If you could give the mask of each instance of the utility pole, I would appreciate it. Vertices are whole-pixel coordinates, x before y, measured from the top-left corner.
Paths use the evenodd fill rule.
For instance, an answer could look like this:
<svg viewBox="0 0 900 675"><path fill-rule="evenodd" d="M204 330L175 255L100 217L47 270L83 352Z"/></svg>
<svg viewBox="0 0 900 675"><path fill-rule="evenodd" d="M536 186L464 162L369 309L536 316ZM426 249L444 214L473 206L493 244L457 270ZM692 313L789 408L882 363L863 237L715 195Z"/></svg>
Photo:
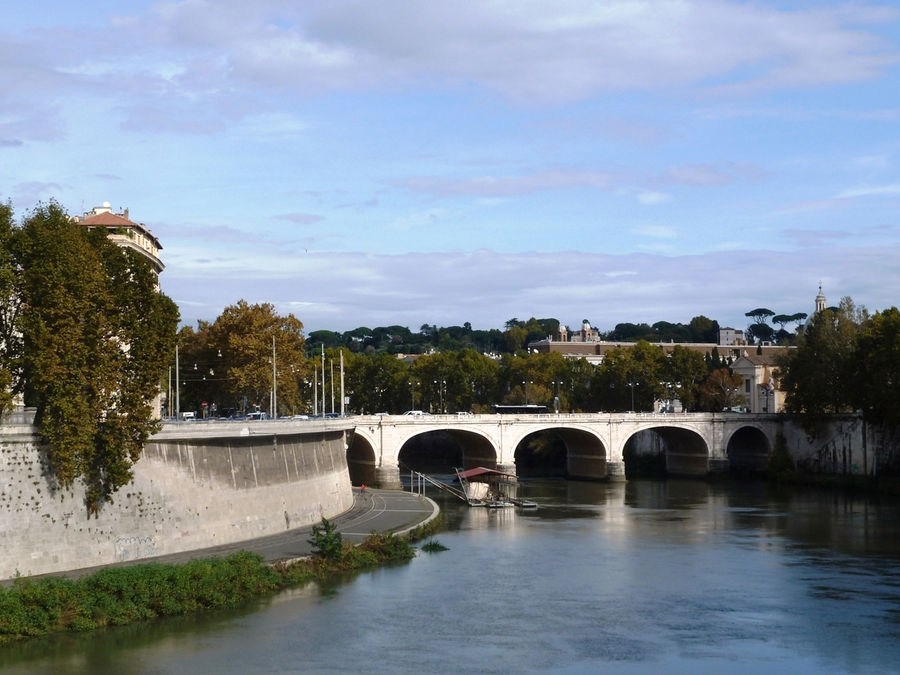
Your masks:
<svg viewBox="0 0 900 675"><path fill-rule="evenodd" d="M180 379L179 356L179 350L178 345L176 342L175 351L176 386L175 411L175 417L176 421L180 419Z"/></svg>
<svg viewBox="0 0 900 675"><path fill-rule="evenodd" d="M340 353L340 392L341 402L340 411L341 417L345 417L345 400L346 402L344 391L344 371L343 348L341 348Z"/></svg>
<svg viewBox="0 0 900 675"><path fill-rule="evenodd" d="M272 419L277 419L277 380L276 357L275 335L272 335L272 355L273 377L272 402Z"/></svg>

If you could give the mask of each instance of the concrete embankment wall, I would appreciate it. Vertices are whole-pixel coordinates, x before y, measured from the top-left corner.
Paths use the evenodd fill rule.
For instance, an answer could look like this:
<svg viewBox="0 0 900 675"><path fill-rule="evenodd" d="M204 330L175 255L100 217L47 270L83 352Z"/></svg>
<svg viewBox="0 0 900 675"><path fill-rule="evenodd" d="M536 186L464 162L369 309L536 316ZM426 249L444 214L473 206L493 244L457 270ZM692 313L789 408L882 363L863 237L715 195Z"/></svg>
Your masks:
<svg viewBox="0 0 900 675"><path fill-rule="evenodd" d="M255 423L242 427L232 424L174 425L153 437L134 468L134 480L115 494L112 503L104 504L97 516L88 517L81 484L65 490L54 490L48 476L46 453L31 425L7 425L0 428L0 579L56 572L138 559L235 542L305 526L346 511L354 502L346 462L347 425L303 421L295 423Z"/></svg>

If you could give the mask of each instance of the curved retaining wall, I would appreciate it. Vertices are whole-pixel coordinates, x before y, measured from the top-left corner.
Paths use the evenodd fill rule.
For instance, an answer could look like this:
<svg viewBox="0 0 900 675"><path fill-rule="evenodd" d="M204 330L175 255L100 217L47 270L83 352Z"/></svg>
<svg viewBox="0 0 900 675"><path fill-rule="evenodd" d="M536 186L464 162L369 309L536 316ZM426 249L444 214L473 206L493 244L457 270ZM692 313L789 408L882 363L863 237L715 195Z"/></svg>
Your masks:
<svg viewBox="0 0 900 675"><path fill-rule="evenodd" d="M84 490L78 484L70 490L53 490L47 476L47 458L31 425L0 426L0 579L65 571L208 547L277 533L315 523L350 509L353 499L346 459L346 432L353 426L337 420L325 422L262 422L241 426L233 423L170 425L151 439L134 468L134 480L115 494L112 502L104 505L97 516L88 518L84 502Z"/></svg>

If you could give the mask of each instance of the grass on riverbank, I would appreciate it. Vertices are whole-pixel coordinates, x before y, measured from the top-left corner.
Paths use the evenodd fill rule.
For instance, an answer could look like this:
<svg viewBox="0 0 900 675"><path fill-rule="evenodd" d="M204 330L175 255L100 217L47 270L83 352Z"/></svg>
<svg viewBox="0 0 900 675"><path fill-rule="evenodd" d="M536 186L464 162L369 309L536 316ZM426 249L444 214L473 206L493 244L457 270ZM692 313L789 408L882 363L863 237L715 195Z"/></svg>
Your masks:
<svg viewBox="0 0 900 675"><path fill-rule="evenodd" d="M154 563L104 569L92 575L75 580L57 577L42 578L37 580L17 579L10 588L0 588L0 644L60 632L78 632L212 609L237 607L251 599L312 582L325 583L348 573L363 571L387 564L407 562L416 554L411 543L431 534L440 527L437 520L404 536L374 534L357 547L341 542L338 553L327 557L317 554L305 559L269 565L257 554L241 551L225 558L209 558L176 565Z"/></svg>

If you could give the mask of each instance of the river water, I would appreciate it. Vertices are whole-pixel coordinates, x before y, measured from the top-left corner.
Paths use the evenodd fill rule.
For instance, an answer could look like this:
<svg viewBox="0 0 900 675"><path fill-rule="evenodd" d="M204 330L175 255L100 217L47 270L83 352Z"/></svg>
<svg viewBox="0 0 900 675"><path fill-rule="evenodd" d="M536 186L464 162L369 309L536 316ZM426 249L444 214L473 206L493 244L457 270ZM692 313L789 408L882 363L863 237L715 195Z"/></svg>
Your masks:
<svg viewBox="0 0 900 675"><path fill-rule="evenodd" d="M526 482L526 496L541 504L536 511L469 509L437 498L445 512L447 529L435 537L450 550L431 554L420 552L411 563L363 574L330 588L292 591L239 610L163 621L83 636L63 636L0 649L0 668L5 673L333 672L650 673L896 672L900 667L900 500L869 500L816 490L776 490L764 484L710 484L699 480L641 481L610 485L547 480Z"/></svg>

